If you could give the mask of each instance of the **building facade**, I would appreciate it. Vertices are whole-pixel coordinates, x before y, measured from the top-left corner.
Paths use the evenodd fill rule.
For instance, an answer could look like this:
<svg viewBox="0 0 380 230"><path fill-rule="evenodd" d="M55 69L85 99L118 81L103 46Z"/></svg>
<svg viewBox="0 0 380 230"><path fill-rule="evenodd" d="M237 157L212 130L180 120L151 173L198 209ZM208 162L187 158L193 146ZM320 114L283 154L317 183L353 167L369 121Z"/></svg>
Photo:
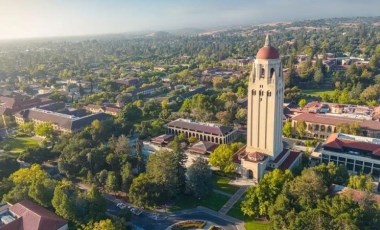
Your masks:
<svg viewBox="0 0 380 230"><path fill-rule="evenodd" d="M340 125L345 124L349 125L354 124L358 124L360 129L361 135L376 138L380 138L380 121L358 119L346 117L329 115L316 113L310 113L306 112L298 115L292 118L292 125L294 134L298 122L305 122L306 126L306 136L308 137L322 139L327 139L330 134L338 132L337 127Z"/></svg>
<svg viewBox="0 0 380 230"><path fill-rule="evenodd" d="M97 113L79 117L78 116L55 112L39 108L33 108L24 110L14 115L15 121L18 125L22 125L26 122L32 122L35 124L50 123L55 131L63 133L70 133L77 132L81 130L85 127L89 125L95 120L103 121L110 117L108 114L102 113Z"/></svg>
<svg viewBox="0 0 380 230"><path fill-rule="evenodd" d="M189 120L183 119L177 119L167 124L167 134L178 135L182 133L188 138L190 137L194 137L201 141L206 141L211 142L217 144L227 144L231 143L237 139L238 135L237 130L232 127L224 126L219 125L210 123L204 123L194 122Z"/></svg>
<svg viewBox="0 0 380 230"><path fill-rule="evenodd" d="M339 133L335 133L330 135L320 149L316 152L319 156L322 163L333 162L338 165L345 165L348 170L357 173L363 173L367 174L380 175L380 139L371 138L351 135Z"/></svg>

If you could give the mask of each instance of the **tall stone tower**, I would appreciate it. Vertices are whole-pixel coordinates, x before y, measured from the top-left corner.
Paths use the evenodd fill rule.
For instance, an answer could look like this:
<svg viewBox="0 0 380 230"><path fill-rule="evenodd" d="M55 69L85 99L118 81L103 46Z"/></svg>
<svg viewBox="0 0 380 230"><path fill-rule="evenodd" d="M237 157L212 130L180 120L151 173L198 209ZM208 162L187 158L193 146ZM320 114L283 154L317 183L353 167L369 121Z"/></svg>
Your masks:
<svg viewBox="0 0 380 230"><path fill-rule="evenodd" d="M269 36L267 35L264 46L258 52L256 56L249 79L248 92L248 105L247 128L247 140L246 153L251 154L256 154L269 156L271 160L275 158L283 151L282 134L283 104L283 99L284 87L282 66L278 51L273 47L270 44Z"/></svg>

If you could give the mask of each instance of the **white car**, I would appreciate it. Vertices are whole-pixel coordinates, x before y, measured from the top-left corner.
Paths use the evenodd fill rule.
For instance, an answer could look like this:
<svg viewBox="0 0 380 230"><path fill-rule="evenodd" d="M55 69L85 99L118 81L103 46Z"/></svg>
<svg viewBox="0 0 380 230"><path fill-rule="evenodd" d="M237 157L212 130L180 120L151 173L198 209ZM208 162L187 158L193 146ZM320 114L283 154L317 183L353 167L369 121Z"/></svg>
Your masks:
<svg viewBox="0 0 380 230"><path fill-rule="evenodd" d="M119 204L115 205L121 209L124 209L128 206L126 204L122 203L117 203Z"/></svg>

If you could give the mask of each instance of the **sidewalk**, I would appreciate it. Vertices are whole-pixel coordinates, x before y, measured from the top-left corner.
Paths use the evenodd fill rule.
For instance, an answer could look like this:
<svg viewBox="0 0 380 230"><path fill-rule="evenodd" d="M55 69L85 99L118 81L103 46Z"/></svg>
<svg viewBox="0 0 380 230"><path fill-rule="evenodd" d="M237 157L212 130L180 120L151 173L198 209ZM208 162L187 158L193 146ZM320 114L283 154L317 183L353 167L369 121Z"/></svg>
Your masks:
<svg viewBox="0 0 380 230"><path fill-rule="evenodd" d="M248 188L248 186L241 186L237 192L231 197L230 198L227 202L219 211L219 213L226 215L228 211L237 203Z"/></svg>

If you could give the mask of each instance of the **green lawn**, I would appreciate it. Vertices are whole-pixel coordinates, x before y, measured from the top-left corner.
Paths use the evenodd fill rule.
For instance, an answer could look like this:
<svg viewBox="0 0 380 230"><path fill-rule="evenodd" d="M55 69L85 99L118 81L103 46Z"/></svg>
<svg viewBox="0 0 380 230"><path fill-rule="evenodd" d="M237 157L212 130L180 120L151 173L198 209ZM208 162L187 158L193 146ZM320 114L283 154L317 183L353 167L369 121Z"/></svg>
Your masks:
<svg viewBox="0 0 380 230"><path fill-rule="evenodd" d="M0 142L0 149L3 149L4 146L7 145L10 147L10 152L17 153L19 153L25 150L26 148L31 147L38 147L39 145L39 143L37 139L30 137L16 137L14 138L10 138Z"/></svg>
<svg viewBox="0 0 380 230"><path fill-rule="evenodd" d="M214 182L214 188L219 190L230 194L234 194L239 188L237 186L231 185L229 184L230 180L229 178L217 176L214 176L213 180Z"/></svg>
<svg viewBox="0 0 380 230"><path fill-rule="evenodd" d="M230 198L228 197L218 193L213 192L211 195L200 200L195 198L191 196L183 196L178 199L174 205L169 208L170 211L179 211L181 210L194 208L198 206L203 206L211 209L217 211L219 211L228 200Z"/></svg>
<svg viewBox="0 0 380 230"><path fill-rule="evenodd" d="M226 214L237 219L243 220L245 223L245 228L248 230L268 230L269 228L269 223L267 222L256 220L252 218L245 216L244 215L241 211L240 206L241 202L242 201L238 202L230 209L230 211Z"/></svg>
<svg viewBox="0 0 380 230"><path fill-rule="evenodd" d="M309 90L301 90L301 92L312 96L320 96L324 93L326 93L330 95L332 95L334 92L334 90L317 89L316 89L313 89Z"/></svg>

